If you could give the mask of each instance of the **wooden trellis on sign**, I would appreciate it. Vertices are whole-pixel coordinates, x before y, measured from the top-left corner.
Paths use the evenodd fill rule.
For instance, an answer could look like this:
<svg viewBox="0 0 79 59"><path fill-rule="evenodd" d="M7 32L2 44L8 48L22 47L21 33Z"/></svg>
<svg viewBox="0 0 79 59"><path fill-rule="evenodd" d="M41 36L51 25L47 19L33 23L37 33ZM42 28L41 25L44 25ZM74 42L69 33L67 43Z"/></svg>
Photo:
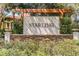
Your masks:
<svg viewBox="0 0 79 59"><path fill-rule="evenodd" d="M58 13L64 15L62 14L71 12L71 9L15 9L15 11L23 12L26 13L24 12L29 13L27 12L34 13L45 13L49 14Z"/></svg>

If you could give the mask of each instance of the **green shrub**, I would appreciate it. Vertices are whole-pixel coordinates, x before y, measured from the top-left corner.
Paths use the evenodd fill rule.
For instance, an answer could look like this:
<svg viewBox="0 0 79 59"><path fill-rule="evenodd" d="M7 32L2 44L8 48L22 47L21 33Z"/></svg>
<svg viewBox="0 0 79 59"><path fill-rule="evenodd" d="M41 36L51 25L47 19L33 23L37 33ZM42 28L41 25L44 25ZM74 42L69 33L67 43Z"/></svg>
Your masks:
<svg viewBox="0 0 79 59"><path fill-rule="evenodd" d="M67 40L55 41L44 41L46 40L42 41L38 41L40 42L34 40L20 41L11 41L10 43L2 44L3 47L0 48L0 56L3 56L1 55L6 56L56 56L56 55L60 56L58 55L63 56L78 56L79 54L79 41L74 40L70 40L66 39Z"/></svg>
<svg viewBox="0 0 79 59"><path fill-rule="evenodd" d="M63 34L71 34L72 32L72 28L71 21L70 17L66 15L67 16L65 16L61 19L60 20L60 33Z"/></svg>
<svg viewBox="0 0 79 59"><path fill-rule="evenodd" d="M23 22L21 21L15 21L14 20L13 25L14 26L12 32L15 34L22 34L23 32Z"/></svg>
<svg viewBox="0 0 79 59"><path fill-rule="evenodd" d="M64 42L62 41L63 42L59 42L59 44L55 45L52 51L53 53L53 55L57 55L66 56L74 56L79 55L79 46L77 46L75 41L73 40L67 40L69 41L65 40Z"/></svg>

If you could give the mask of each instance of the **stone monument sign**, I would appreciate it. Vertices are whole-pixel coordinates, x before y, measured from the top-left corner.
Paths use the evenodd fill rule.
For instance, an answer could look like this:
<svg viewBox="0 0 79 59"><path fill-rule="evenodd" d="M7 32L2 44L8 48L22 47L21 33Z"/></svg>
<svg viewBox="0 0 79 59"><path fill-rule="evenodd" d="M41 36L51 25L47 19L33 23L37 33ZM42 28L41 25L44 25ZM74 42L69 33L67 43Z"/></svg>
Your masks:
<svg viewBox="0 0 79 59"><path fill-rule="evenodd" d="M24 17L23 30L23 34L28 35L56 35L60 34L60 24L59 17L57 16L27 16L29 17Z"/></svg>

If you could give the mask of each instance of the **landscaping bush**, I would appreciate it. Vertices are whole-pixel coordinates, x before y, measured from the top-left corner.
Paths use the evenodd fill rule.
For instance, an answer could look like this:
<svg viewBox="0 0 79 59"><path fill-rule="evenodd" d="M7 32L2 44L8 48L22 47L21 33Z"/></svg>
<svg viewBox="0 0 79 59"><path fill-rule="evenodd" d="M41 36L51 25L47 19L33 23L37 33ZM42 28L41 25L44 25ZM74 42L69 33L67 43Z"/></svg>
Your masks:
<svg viewBox="0 0 79 59"><path fill-rule="evenodd" d="M67 40L55 41L50 41L52 40L47 41L43 40L44 41L39 41L39 42L34 40L20 41L12 41L9 43L3 43L1 48L0 49L0 56L79 56L79 41L74 40L70 40L66 39Z"/></svg>
<svg viewBox="0 0 79 59"><path fill-rule="evenodd" d="M72 31L71 18L70 17L66 15L67 16L65 16L61 19L60 20L60 33L63 34L71 34L72 32Z"/></svg>
<svg viewBox="0 0 79 59"><path fill-rule="evenodd" d="M22 34L23 32L23 22L21 21L14 21L13 24L14 27L13 28L12 33L17 34Z"/></svg>

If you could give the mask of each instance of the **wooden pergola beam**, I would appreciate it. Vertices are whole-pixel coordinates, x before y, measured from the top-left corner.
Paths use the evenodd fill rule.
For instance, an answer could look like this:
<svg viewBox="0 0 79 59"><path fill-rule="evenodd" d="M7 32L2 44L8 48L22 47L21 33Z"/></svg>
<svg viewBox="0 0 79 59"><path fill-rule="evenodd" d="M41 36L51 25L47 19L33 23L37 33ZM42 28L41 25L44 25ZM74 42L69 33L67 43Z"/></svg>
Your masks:
<svg viewBox="0 0 79 59"><path fill-rule="evenodd" d="M66 13L71 13L72 11L72 10L68 8L64 9L65 8L61 9L19 9L15 8L17 9L12 9L16 12L14 13L19 12L23 13L21 14L24 18L24 13L39 13L43 14L41 13L48 14L56 14L54 13L59 14L61 15L61 17ZM15 16L10 16L8 17L5 18L15 19L18 17ZM31 15L30 14L30 16L31 16Z"/></svg>
<svg viewBox="0 0 79 59"><path fill-rule="evenodd" d="M44 13L51 14L56 13L61 14L68 13L72 12L71 9L16 9L14 10L20 12L33 13Z"/></svg>

